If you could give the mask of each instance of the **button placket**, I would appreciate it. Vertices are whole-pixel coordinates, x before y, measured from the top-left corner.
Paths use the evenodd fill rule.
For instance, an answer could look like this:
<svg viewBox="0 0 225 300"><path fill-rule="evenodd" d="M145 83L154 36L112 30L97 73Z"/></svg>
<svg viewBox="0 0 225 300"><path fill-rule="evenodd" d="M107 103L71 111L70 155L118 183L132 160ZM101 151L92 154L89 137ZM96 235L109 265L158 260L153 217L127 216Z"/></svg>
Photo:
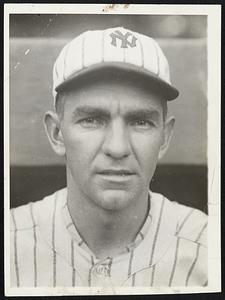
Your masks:
<svg viewBox="0 0 225 300"><path fill-rule="evenodd" d="M100 262L96 264L93 266L93 270L92 270L95 275L98 276L110 277L110 260L108 261L109 260L101 262Z"/></svg>
<svg viewBox="0 0 225 300"><path fill-rule="evenodd" d="M94 275L99 276L107 276L106 268L107 267L101 264L97 264L99 265L95 265L93 268L93 271Z"/></svg>

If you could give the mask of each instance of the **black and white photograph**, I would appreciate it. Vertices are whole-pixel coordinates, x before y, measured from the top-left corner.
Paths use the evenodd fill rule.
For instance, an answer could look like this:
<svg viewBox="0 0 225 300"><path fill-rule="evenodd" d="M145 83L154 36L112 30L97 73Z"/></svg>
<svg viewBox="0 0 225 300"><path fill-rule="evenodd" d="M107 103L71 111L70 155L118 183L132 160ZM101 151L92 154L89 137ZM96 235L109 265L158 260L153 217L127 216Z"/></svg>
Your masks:
<svg viewBox="0 0 225 300"><path fill-rule="evenodd" d="M198 293L218 292L221 288L220 227L220 24L220 5L148 5L34 4L9 4L5 6L4 97L5 130L4 134L5 152L5 288L7 296L30 295L96 295Z"/></svg>

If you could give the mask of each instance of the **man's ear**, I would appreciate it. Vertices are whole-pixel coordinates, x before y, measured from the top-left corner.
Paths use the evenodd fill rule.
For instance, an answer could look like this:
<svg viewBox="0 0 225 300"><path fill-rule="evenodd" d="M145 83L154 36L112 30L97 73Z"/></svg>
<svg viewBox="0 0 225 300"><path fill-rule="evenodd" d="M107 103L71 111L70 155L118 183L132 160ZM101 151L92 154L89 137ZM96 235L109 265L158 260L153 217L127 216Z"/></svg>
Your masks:
<svg viewBox="0 0 225 300"><path fill-rule="evenodd" d="M165 154L166 153L170 143L173 133L174 129L175 119L174 117L171 117L165 120L163 136L162 146L161 144L158 158L160 160Z"/></svg>
<svg viewBox="0 0 225 300"><path fill-rule="evenodd" d="M46 111L44 118L44 122L45 130L51 145L55 153L59 155L60 156L64 156L65 154L65 148L63 140L63 138L60 126L60 121L58 116L55 112L49 111L47 113Z"/></svg>

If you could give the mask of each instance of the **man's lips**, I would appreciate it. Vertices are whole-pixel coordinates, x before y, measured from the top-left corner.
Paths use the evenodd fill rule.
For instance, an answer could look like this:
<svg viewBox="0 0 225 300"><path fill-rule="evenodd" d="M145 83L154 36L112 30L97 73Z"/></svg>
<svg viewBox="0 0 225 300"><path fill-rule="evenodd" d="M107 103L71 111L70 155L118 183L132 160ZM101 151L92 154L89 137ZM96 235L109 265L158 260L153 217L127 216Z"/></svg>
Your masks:
<svg viewBox="0 0 225 300"><path fill-rule="evenodd" d="M125 169L106 169L104 170L98 171L97 173L102 175L109 176L130 176L135 174L135 172Z"/></svg>

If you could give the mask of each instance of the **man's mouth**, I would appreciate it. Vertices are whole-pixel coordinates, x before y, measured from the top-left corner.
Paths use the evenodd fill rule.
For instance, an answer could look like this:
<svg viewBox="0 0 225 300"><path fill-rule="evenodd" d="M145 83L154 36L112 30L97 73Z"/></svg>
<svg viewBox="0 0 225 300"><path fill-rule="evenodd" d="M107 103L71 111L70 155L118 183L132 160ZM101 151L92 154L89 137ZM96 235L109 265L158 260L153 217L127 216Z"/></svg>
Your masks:
<svg viewBox="0 0 225 300"><path fill-rule="evenodd" d="M105 169L107 170L103 170L97 173L99 174L107 176L119 176L124 177L134 175L135 173L129 170L121 169L117 170L113 169Z"/></svg>

